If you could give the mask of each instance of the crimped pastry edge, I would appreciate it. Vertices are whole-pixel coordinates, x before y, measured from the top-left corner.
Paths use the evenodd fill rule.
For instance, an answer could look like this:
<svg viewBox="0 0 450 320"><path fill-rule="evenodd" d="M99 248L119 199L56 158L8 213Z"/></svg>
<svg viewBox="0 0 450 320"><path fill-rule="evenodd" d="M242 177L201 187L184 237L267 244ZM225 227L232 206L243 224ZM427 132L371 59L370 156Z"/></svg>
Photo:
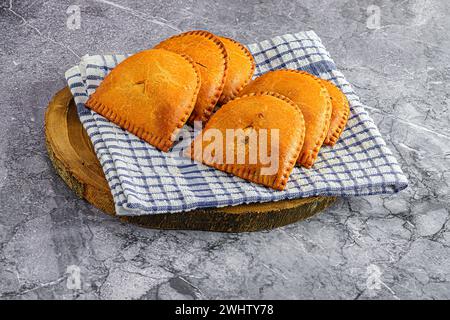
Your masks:
<svg viewBox="0 0 450 320"><path fill-rule="evenodd" d="M196 115L195 108L188 120L189 124L199 120L205 123L209 120L213 112L214 108L218 102L224 88L225 83L228 71L228 55L226 51L225 47L218 37L212 33L205 30L193 30L174 35L162 41L155 46L156 49L158 46L166 41L177 38L185 36L193 35L202 36L208 39L213 41L220 49L223 58L224 74L222 80L213 96L214 98L207 107L203 110L203 115Z"/></svg>
<svg viewBox="0 0 450 320"><path fill-rule="evenodd" d="M195 160L225 172L230 173L241 178L278 190L284 190L288 181L290 174L295 166L296 161L303 145L305 132L304 118L300 108L291 100L285 96L275 92L265 91L266 92L252 93L235 98L234 101L247 97L256 96L264 96L266 95L275 97L286 102L294 108L299 114L303 124L302 136L300 138L300 142L292 156L287 162L289 166L286 166L282 172L274 176L263 175L259 175L255 170L243 168L237 168L232 164L217 164L213 162L212 156L204 160L203 155L199 155L193 151L195 151L194 145L195 139L191 146L191 150L190 157Z"/></svg>
<svg viewBox="0 0 450 320"><path fill-rule="evenodd" d="M240 87L232 91L232 96L230 97L225 97L222 91L222 93L219 99L218 103L223 104L225 104L237 97L237 96L242 89L249 83L253 76L256 67L256 63L253 56L247 47L242 44L239 42L231 38L222 36L218 36L220 40L222 38L223 38L230 41L238 46L244 53L248 58L251 64L251 69L248 75L246 80L242 83Z"/></svg>
<svg viewBox="0 0 450 320"><path fill-rule="evenodd" d="M270 73L281 72L289 72L301 74L310 77L317 82L320 86L325 95L328 96L327 102L326 115L327 123L319 138L315 143L314 148L310 149L305 152L301 152L297 160L297 164L309 169L313 166L316 160L321 147L322 146L328 132L331 119L331 101L328 92L323 84L321 83L319 78L312 74L302 70L288 69L279 69L275 70L269 71L260 76L263 76Z"/></svg>
<svg viewBox="0 0 450 320"><path fill-rule="evenodd" d="M110 107L101 102L95 96L95 91L89 98L85 104L88 107L124 129L144 140L163 152L167 152L172 146L175 140L175 138L181 128L187 121L195 105L201 82L200 74L198 68L194 62L189 56L168 51L184 58L192 67L197 77L197 82L193 97L184 115L177 124L174 130L169 137L161 136L144 129L131 123L116 112ZM156 49L160 50L169 51L164 49Z"/></svg>
<svg viewBox="0 0 450 320"><path fill-rule="evenodd" d="M328 131L327 135L324 141L324 144L330 146L334 146L337 141L340 137L347 123L350 112L349 107L349 103L347 98L341 89L340 89L334 84L328 80L322 79L321 80L321 81L325 81L336 87L342 94L344 98L343 102L345 111L341 117L338 127L333 131L332 132Z"/></svg>

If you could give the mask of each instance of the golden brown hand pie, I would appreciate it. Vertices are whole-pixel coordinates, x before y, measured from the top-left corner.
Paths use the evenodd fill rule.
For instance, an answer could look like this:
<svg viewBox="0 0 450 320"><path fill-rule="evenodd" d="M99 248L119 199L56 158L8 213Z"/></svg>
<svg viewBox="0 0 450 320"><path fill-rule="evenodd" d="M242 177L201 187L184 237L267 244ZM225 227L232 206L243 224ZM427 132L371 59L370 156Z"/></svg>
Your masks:
<svg viewBox="0 0 450 320"><path fill-rule="evenodd" d="M303 116L298 106L285 97L276 93L258 93L237 98L222 106L210 119L203 130L195 139L191 147L191 157L196 160L218 169L248 180L279 190L284 189L300 152L304 139L305 128Z"/></svg>
<svg viewBox="0 0 450 320"><path fill-rule="evenodd" d="M346 97L342 91L332 83L326 80L320 79L321 83L325 86L330 96L332 107L331 120L329 130L325 139L324 144L332 146L336 143L344 129L347 122L350 111L348 101Z"/></svg>
<svg viewBox="0 0 450 320"><path fill-rule="evenodd" d="M179 130L186 122L193 110L200 86L200 76L196 66L190 58L168 51L160 49L152 49L143 51L129 57L114 68L105 78L100 85L87 101L86 106L159 149L167 152L172 145Z"/></svg>
<svg viewBox="0 0 450 320"><path fill-rule="evenodd" d="M298 164L308 168L312 167L325 138L329 128L331 113L331 102L327 91L317 78L306 72L294 70L278 70L268 72L254 80L241 91L240 95L259 92L268 91L276 92L287 97L300 107L304 117L306 129L303 147L297 162Z"/></svg>
<svg viewBox="0 0 450 320"><path fill-rule="evenodd" d="M154 48L160 48L172 51L181 54L185 54L192 58L199 68L201 77L201 85L194 110L188 122L192 123L197 120L205 122L209 119L215 106L221 95L225 84L228 67L228 59L225 47L218 37L206 31L192 31L176 35L161 42Z"/></svg>
<svg viewBox="0 0 450 320"><path fill-rule="evenodd" d="M219 104L224 104L237 96L244 86L248 84L252 77L255 69L255 61L249 50L244 46L238 42L232 39L224 37L219 37L226 49L228 57L228 72L224 88L221 96L219 100Z"/></svg>

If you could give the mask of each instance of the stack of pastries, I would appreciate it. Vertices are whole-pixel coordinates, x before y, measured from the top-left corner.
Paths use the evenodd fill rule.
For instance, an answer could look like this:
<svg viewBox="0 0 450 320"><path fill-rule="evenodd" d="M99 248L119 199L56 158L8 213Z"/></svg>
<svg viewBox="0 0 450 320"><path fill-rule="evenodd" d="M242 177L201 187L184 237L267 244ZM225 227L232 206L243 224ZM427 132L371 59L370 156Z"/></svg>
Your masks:
<svg viewBox="0 0 450 320"><path fill-rule="evenodd" d="M332 83L303 71L283 69L268 72L251 81L255 68L255 61L246 47L234 40L203 31L189 31L164 40L151 49L142 51L127 58L112 70L86 102L86 106L164 152L169 151L175 142L179 131L186 123L191 125L196 121L201 121L204 128L194 140L189 154L191 158L218 169L277 190L283 190L295 165L311 169L323 144L333 147L343 131L349 115L349 104L344 94ZM225 139L215 146L220 148L208 148L211 142L206 136L211 128L225 137L229 129L240 130L246 134L258 134L264 131L271 135L272 129L277 129L278 140L277 151L277 165L275 170L267 170L267 162L249 153L250 148L248 139L233 138L232 143ZM244 158L237 162L239 149L244 151ZM262 147L257 142L256 147L259 156ZM230 151L233 161L229 161Z"/></svg>

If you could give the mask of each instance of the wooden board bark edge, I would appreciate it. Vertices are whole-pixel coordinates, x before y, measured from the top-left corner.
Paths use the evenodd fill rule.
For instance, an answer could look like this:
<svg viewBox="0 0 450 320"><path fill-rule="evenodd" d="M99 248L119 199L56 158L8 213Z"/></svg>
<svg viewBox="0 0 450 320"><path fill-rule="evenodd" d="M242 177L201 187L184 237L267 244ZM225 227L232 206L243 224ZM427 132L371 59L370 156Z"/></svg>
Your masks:
<svg viewBox="0 0 450 320"><path fill-rule="evenodd" d="M76 108L69 89L65 87L55 95L50 102L45 114L45 138L49 157L57 172L78 197L82 198L108 214L115 215L114 202L99 162L96 157L89 139L76 114ZM305 219L330 206L337 199L334 197L313 197L301 199L285 200L275 202L250 204L228 207L196 210L187 212L129 217L118 217L123 221L137 224L145 227L161 229L175 229L232 232L240 232L255 231L275 228Z"/></svg>

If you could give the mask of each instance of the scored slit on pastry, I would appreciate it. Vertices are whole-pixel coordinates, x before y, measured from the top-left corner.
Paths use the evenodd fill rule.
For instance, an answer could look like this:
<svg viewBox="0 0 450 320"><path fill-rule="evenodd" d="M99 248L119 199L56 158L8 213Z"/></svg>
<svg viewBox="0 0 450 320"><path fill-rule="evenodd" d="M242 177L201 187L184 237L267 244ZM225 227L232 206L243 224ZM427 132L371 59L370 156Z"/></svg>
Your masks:
<svg viewBox="0 0 450 320"><path fill-rule="evenodd" d="M255 62L253 57L249 50L242 44L232 39L224 37L219 37L226 49L228 57L228 72L223 91L220 97L219 102L220 104L224 104L236 97L243 88L251 79L254 73L255 67Z"/></svg>
<svg viewBox="0 0 450 320"><path fill-rule="evenodd" d="M305 136L305 140L297 162L300 165L307 168L311 168L316 160L320 149L324 141L330 125L331 109L331 101L327 91L316 77L306 72L295 70L283 69L268 72L257 78L251 82L241 91L240 95L267 91L276 92L287 97L300 107L304 117L306 129Z"/></svg>
<svg viewBox="0 0 450 320"><path fill-rule="evenodd" d="M191 31L176 35L161 42L154 47L160 48L187 55L198 65L201 77L201 85L193 113L189 118L189 122L199 121L206 122L212 114L213 110L221 95L224 88L228 69L228 59L227 52L224 45L218 37L206 31L199 30L197 31Z"/></svg>
<svg viewBox="0 0 450 320"><path fill-rule="evenodd" d="M221 107L210 119L205 127L192 143L189 156L195 160L225 172L230 173L247 180L279 190L283 190L294 167L304 141L305 127L303 116L298 106L286 97L276 93L264 92L266 93L251 94L234 99ZM268 158L264 157L266 150Z"/></svg>
<svg viewBox="0 0 450 320"><path fill-rule="evenodd" d="M329 130L325 139L324 144L332 146L336 143L344 129L347 123L348 118L350 113L349 104L347 99L345 95L339 88L329 81L320 78L321 83L325 86L330 96L332 107L331 119L330 124Z"/></svg>
<svg viewBox="0 0 450 320"><path fill-rule="evenodd" d="M140 52L129 57L116 66L105 78L86 102L86 106L159 149L167 152L173 144L180 129L187 121L193 110L200 87L200 76L198 68L190 58L176 53L161 49L153 49Z"/></svg>

